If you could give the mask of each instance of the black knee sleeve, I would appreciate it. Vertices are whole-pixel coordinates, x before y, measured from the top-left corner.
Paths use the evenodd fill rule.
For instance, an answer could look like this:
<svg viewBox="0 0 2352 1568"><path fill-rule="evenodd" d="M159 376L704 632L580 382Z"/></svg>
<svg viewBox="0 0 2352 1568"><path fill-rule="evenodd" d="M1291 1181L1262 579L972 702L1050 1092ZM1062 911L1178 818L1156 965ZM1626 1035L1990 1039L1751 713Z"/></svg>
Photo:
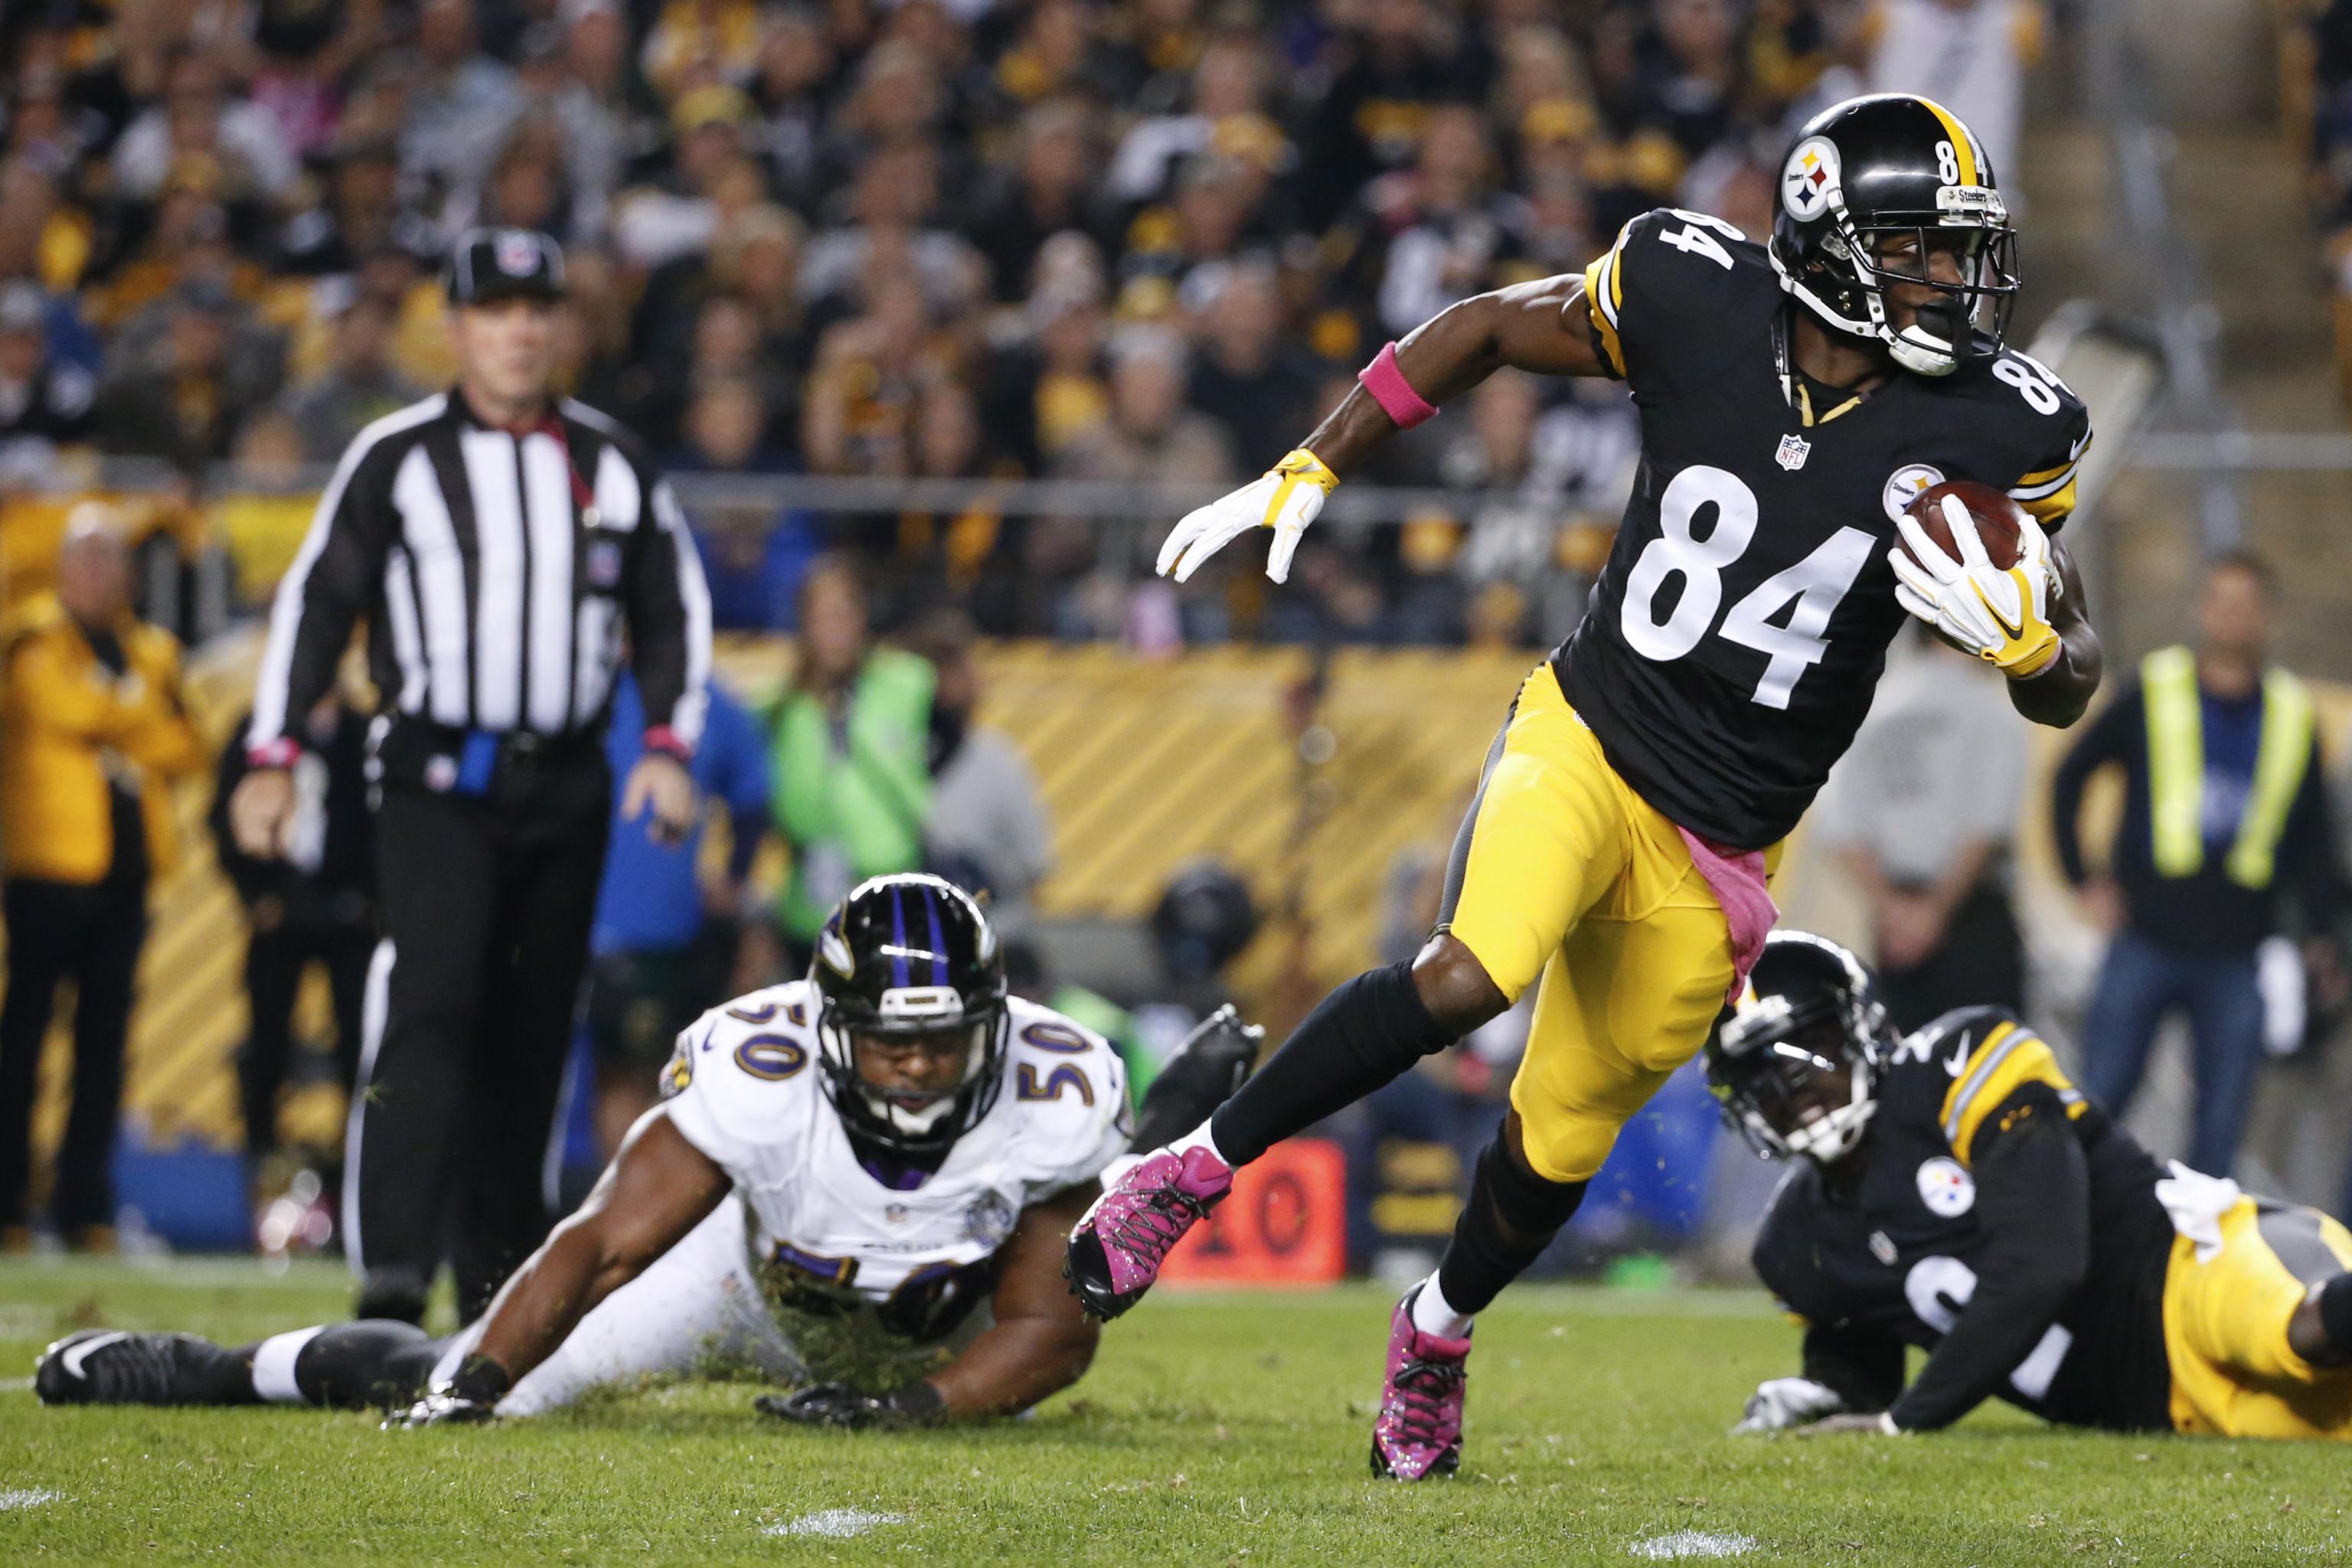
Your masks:
<svg viewBox="0 0 2352 1568"><path fill-rule="evenodd" d="M2318 1296L2318 1308L2322 1329L2327 1342L2330 1364L2352 1364L2352 1273L2337 1274L2322 1288Z"/></svg>
<svg viewBox="0 0 2352 1568"><path fill-rule="evenodd" d="M1511 1158L1499 1137L1483 1150L1477 1161L1472 1191L1439 1267L1439 1285L1448 1305L1465 1315L1481 1310L1542 1254L1581 1204L1588 1183L1556 1184L1542 1179Z"/></svg>
<svg viewBox="0 0 2352 1568"><path fill-rule="evenodd" d="M303 1346L294 1361L296 1386L313 1403L331 1407L357 1409L404 1405L418 1396L446 1345L410 1323L387 1321L361 1321L327 1327Z"/></svg>
<svg viewBox="0 0 2352 1568"><path fill-rule="evenodd" d="M1312 1011L1281 1048L1212 1118L1212 1134L1220 1152L1235 1166L1254 1161L1270 1146L1364 1097L1409 1070L1418 1060L1454 1043L1422 1001L1407 960L1362 973L1333 991Z"/></svg>

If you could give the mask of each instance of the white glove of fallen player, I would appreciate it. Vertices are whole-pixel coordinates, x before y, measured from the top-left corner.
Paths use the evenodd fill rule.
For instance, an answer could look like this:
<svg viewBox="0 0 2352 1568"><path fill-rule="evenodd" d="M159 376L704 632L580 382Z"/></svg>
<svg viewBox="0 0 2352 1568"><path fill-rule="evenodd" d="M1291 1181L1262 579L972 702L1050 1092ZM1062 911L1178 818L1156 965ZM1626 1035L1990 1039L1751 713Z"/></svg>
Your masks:
<svg viewBox="0 0 2352 1568"><path fill-rule="evenodd" d="M1732 1430L1735 1435L1753 1435L1781 1431L1805 1426L1844 1410L1841 1396L1827 1386L1802 1377L1786 1377L1765 1381L1748 1400L1742 1419Z"/></svg>
<svg viewBox="0 0 2352 1568"><path fill-rule="evenodd" d="M2034 519L2026 516L2020 535L2021 556L2016 565L2004 570L1992 565L1969 510L1957 497L1946 495L1939 503L1960 557L1957 560L1936 544L1922 525L1906 513L1897 518L1897 527L1910 549L1891 548L1888 558L1898 580L1896 597L1904 608L1954 644L1993 664L2013 679L2042 673L2057 657L2063 646L2048 617L2053 581L2047 536Z"/></svg>
<svg viewBox="0 0 2352 1568"><path fill-rule="evenodd" d="M1184 583L1218 550L1244 532L1261 527L1274 530L1265 574L1276 584L1285 582L1300 539L1339 482L1338 477L1308 450L1295 449L1260 479L1186 515L1171 532L1158 554L1156 571Z"/></svg>

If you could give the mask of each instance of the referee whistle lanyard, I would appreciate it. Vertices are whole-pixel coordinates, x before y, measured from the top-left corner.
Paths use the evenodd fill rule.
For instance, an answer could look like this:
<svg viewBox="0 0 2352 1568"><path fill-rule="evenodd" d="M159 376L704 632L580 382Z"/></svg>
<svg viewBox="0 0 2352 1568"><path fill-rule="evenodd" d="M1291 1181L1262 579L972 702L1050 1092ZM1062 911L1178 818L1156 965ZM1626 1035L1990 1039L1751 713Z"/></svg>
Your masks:
<svg viewBox="0 0 2352 1568"><path fill-rule="evenodd" d="M543 414L535 430L549 436L562 451L574 501L583 527L593 530L600 526L601 513L595 503L593 490L581 472L569 442L568 434L560 415L551 411Z"/></svg>

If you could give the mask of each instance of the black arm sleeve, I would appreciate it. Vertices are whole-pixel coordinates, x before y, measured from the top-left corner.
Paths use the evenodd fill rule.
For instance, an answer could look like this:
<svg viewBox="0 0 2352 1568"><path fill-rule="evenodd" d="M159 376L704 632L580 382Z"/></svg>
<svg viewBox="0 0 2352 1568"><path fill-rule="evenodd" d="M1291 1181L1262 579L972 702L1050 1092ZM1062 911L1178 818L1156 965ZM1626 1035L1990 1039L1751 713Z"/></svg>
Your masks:
<svg viewBox="0 0 2352 1568"><path fill-rule="evenodd" d="M398 519L391 492L403 447L389 447L380 437L365 433L347 450L325 492L300 551L278 589L246 740L249 748L282 738L331 689L356 619L375 600Z"/></svg>
<svg viewBox="0 0 2352 1568"><path fill-rule="evenodd" d="M2092 722L2056 769L2051 790L2053 839L2063 874L2069 882L2079 887L2086 879L2079 826L2080 807L2087 779L2103 765L2127 758L2145 729L2143 699L2136 686L2117 697Z"/></svg>
<svg viewBox="0 0 2352 1568"><path fill-rule="evenodd" d="M2030 1353L2086 1277L2089 1255L2090 1196L2087 1161L2050 1086L2036 1082L2021 1088L1987 1118L1975 1144L1976 1215L1990 1241L1979 1261L1976 1290L1911 1387L1889 1408L1895 1422L1906 1430L1935 1429L1949 1425L2003 1387L2011 1373Z"/></svg>
<svg viewBox="0 0 2352 1568"><path fill-rule="evenodd" d="M707 689L710 659L710 607L696 547L683 512L667 481L641 472L648 500L627 584L627 616L636 676L648 730L667 728L689 748L699 743L708 702Z"/></svg>
<svg viewBox="0 0 2352 1568"><path fill-rule="evenodd" d="M1833 1325L1808 1323L1802 1342L1802 1375L1838 1393L1849 1412L1874 1413L1887 1409L1902 1392L1906 1354L1904 1342L1890 1332L1856 1324Z"/></svg>

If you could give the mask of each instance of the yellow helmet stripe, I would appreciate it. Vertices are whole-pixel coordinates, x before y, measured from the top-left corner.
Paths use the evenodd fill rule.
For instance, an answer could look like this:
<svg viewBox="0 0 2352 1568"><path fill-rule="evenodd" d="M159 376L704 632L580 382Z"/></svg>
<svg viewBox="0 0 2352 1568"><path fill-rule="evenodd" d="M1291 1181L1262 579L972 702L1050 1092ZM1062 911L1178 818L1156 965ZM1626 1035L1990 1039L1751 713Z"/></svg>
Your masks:
<svg viewBox="0 0 2352 1568"><path fill-rule="evenodd" d="M1922 96L1916 100L1934 114L1944 129L1954 149L1960 174L1960 185L1972 186L1981 184L1976 144L1966 126L1946 108L1931 100Z"/></svg>

